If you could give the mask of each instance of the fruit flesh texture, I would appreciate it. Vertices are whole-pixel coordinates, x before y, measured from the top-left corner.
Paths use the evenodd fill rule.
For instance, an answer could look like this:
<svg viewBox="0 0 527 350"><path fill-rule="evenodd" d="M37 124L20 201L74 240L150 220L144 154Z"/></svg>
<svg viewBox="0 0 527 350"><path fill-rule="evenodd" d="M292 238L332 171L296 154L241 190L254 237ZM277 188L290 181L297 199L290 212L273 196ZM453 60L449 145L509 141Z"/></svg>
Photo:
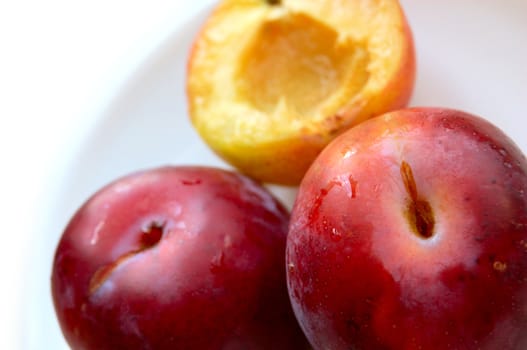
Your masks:
<svg viewBox="0 0 527 350"><path fill-rule="evenodd" d="M223 1L209 19L198 36L189 58L189 70L187 86L191 118L199 133L216 152L242 171L260 180L288 184L297 184L314 158L329 141L347 128L380 113L402 107L408 102L414 84L415 64L412 37L401 9L396 1L304 1L286 0L277 5L256 1Z"/></svg>
<svg viewBox="0 0 527 350"><path fill-rule="evenodd" d="M520 150L501 132L484 120L456 111L431 109L413 109L391 113L367 122L334 141L315 162L303 181L293 211L287 248L288 284L294 310L314 348L350 349L527 349L527 199L527 164ZM421 234L407 214L411 199L403 174L403 161L410 165L419 198L429 205L434 221L429 238Z"/></svg>
<svg viewBox="0 0 527 350"><path fill-rule="evenodd" d="M166 167L129 176L111 184L92 197L77 213L67 227L57 248L52 275L52 292L57 315L66 339L73 349L238 349L300 348L305 340L294 318L287 296L283 264L288 213L271 195L254 182L233 173L198 167Z"/></svg>

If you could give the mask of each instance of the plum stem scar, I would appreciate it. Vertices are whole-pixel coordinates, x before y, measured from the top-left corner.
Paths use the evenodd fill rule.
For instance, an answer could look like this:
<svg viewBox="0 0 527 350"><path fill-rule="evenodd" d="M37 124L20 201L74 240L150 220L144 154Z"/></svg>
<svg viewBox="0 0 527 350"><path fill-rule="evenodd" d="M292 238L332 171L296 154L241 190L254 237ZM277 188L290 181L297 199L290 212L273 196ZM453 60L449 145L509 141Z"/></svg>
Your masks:
<svg viewBox="0 0 527 350"><path fill-rule="evenodd" d="M100 287L109 277L114 270L121 264L135 255L151 248L158 244L163 236L165 223L154 221L145 226L141 231L141 235L139 243L141 247L125 253L120 256L114 261L102 266L98 268L92 276L89 282L89 294L91 295L97 291Z"/></svg>
<svg viewBox="0 0 527 350"><path fill-rule="evenodd" d="M427 201L420 198L418 192L413 172L409 164L405 160L401 164L400 170L401 176L407 192L410 198L406 211L407 218L410 222L413 229L420 238L430 238L433 234L435 222L431 206Z"/></svg>

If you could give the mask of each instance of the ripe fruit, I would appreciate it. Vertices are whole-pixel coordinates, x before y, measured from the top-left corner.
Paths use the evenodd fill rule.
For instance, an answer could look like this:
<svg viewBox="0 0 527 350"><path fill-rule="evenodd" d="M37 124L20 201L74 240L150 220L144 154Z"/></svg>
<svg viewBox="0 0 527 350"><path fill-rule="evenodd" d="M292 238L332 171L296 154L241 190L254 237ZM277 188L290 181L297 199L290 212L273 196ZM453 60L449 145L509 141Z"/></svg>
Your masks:
<svg viewBox="0 0 527 350"><path fill-rule="evenodd" d="M440 109L409 109L392 112L365 122L342 135L330 144L315 161L302 182L292 215L286 253L288 285L294 311L310 341L318 349L527 349L527 163L523 154L505 134L485 120L459 111Z"/></svg>
<svg viewBox="0 0 527 350"><path fill-rule="evenodd" d="M191 120L199 133L212 149L242 172L262 181L291 185L298 184L307 169L318 153L337 135L362 121L378 114L405 106L410 97L414 85L415 65L413 41L406 19L397 0L348 0L289 0L275 1L253 0L249 1L223 0L208 19L197 38L189 58L187 89Z"/></svg>
<svg viewBox="0 0 527 350"><path fill-rule="evenodd" d="M283 264L288 214L281 204L260 186L248 179L230 172L205 167L165 167L135 174L119 179L98 192L79 209L67 227L57 248L52 275L52 292L57 315L65 337L73 349L299 349L305 341L291 310L287 294Z"/></svg>

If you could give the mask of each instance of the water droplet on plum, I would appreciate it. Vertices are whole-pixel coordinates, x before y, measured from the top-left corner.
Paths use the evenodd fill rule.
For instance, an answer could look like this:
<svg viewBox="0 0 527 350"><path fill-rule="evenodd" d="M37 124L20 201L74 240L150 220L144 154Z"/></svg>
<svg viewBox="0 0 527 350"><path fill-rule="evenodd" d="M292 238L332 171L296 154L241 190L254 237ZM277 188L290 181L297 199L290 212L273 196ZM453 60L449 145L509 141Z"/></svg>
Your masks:
<svg viewBox="0 0 527 350"><path fill-rule="evenodd" d="M332 228L330 232L330 236L333 241L340 241L342 238L342 233L338 230L336 228Z"/></svg>

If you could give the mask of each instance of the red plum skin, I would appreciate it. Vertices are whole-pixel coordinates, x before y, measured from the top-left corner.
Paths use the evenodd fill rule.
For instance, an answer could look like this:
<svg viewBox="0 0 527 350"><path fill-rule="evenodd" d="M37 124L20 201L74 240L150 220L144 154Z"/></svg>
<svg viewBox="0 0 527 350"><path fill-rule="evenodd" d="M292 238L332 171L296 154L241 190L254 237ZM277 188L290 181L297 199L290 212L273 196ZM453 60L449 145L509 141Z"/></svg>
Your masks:
<svg viewBox="0 0 527 350"><path fill-rule="evenodd" d="M57 248L52 271L52 294L57 316L66 340L73 349L303 349L306 341L294 317L287 294L284 264L285 245L289 216L287 210L261 185L233 172L213 168L186 166L169 166L136 173L117 180L97 192L78 210L67 226Z"/></svg>
<svg viewBox="0 0 527 350"><path fill-rule="evenodd" d="M504 133L484 119L456 110L424 108L414 108L392 112L370 120L344 133L327 147L313 164L303 180L293 209L286 251L288 287L294 311L311 344L317 349L428 349L456 349L519 350L527 348L527 163L521 151Z"/></svg>

